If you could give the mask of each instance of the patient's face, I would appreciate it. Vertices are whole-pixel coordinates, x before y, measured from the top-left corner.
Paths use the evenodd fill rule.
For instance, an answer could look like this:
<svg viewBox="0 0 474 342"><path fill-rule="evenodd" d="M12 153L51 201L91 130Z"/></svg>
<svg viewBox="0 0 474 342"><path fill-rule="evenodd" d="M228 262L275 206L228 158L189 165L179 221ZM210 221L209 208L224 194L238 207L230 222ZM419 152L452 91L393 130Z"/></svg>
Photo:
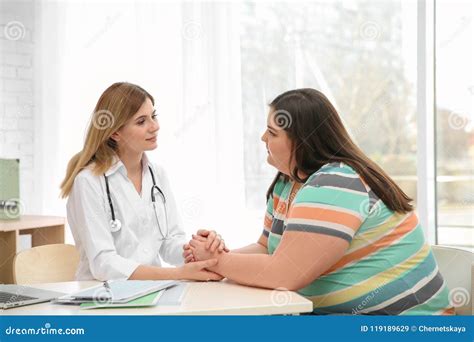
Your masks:
<svg viewBox="0 0 474 342"><path fill-rule="evenodd" d="M267 150L267 162L276 168L281 172L287 175L290 175L290 170L293 168L294 162L292 162L292 148L293 150L292 142L284 129L284 123L280 122L278 117L279 113L274 111L271 107L267 117L267 128L261 138L261 140L265 143Z"/></svg>
<svg viewBox="0 0 474 342"><path fill-rule="evenodd" d="M157 134L160 127L156 118L156 113L151 100L147 98L138 111L134 114L132 118L128 120L124 126L114 133L113 138L117 141L120 153L126 152L127 153L134 152L138 153L155 149L157 146Z"/></svg>

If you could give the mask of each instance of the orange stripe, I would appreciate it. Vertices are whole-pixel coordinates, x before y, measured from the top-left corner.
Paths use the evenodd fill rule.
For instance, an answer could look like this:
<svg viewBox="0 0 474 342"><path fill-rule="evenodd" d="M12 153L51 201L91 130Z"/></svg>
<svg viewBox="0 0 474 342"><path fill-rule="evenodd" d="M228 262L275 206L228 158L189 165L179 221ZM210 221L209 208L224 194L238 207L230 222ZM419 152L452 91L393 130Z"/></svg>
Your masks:
<svg viewBox="0 0 474 342"><path fill-rule="evenodd" d="M405 219L402 223L389 234L369 245L346 255L330 268L321 275L325 275L334 271L356 260L360 260L368 255L377 251L389 245L402 236L406 234L415 228L418 224L418 220L416 215L413 212L410 216Z"/></svg>
<svg viewBox="0 0 474 342"><path fill-rule="evenodd" d="M455 315L455 310L454 308L451 308L443 310L441 314L439 315Z"/></svg>
<svg viewBox="0 0 474 342"><path fill-rule="evenodd" d="M280 198L279 196L274 194L273 197L273 211L275 211L278 206L279 200L280 202Z"/></svg>
<svg viewBox="0 0 474 342"><path fill-rule="evenodd" d="M292 207L289 214L289 218L293 218L315 220L325 221L343 225L349 227L355 231L359 228L361 224L361 220L358 216L351 214L332 209L323 208L305 207L300 206L296 207Z"/></svg>
<svg viewBox="0 0 474 342"><path fill-rule="evenodd" d="M270 229L272 224L272 219L266 215L265 214L264 223L264 227Z"/></svg>
<svg viewBox="0 0 474 342"><path fill-rule="evenodd" d="M287 207L287 203L283 201L274 209L274 213L277 213L282 215L286 215L287 211L286 209Z"/></svg>

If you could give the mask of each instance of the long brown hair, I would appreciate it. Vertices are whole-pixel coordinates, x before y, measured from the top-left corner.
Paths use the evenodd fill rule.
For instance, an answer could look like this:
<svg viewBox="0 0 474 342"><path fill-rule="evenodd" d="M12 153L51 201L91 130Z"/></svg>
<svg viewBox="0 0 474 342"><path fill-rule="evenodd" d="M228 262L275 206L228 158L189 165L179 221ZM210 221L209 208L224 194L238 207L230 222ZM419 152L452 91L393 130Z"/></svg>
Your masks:
<svg viewBox="0 0 474 342"><path fill-rule="evenodd" d="M314 89L305 88L288 91L276 97L269 105L274 114L274 122L288 134L293 146L292 157L296 165L291 172L291 177L299 182L305 182L309 176L317 171L324 165L331 162L342 162L350 166L360 175L363 180L386 206L392 210L401 213L406 213L412 211L414 207L409 203L413 200L373 161L354 143L344 126L337 111L324 94ZM272 195L275 184L283 174L279 171L267 192L267 200ZM309 175L304 179L300 178L299 174Z"/></svg>
<svg viewBox="0 0 474 342"><path fill-rule="evenodd" d="M148 97L154 105L154 98L146 91L138 85L125 82L119 82L113 84L105 90L99 99L92 114L85 141L82 150L73 156L68 164L66 175L60 186L62 199L70 194L75 178L80 171L93 162L93 167L92 171L97 175L104 173L112 165L114 158L117 154L117 143L110 137L118 130L138 111Z"/></svg>

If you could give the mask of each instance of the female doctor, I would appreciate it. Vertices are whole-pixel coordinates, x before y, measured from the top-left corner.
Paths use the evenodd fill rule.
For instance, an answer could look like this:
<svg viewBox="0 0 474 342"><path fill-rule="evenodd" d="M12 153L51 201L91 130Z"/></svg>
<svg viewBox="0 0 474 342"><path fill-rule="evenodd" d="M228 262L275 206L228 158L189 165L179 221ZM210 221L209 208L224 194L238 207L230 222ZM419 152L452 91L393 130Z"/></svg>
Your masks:
<svg viewBox="0 0 474 342"><path fill-rule="evenodd" d="M82 151L75 155L69 162L66 175L61 185L61 196L67 198L67 217L81 258L76 275L76 280L145 279L170 279L219 280L223 277L205 269L216 265L216 259L195 263L184 264L183 248L187 240L178 216L175 202L164 170L148 160L145 152L157 148L157 134L160 127L157 121L153 97L139 86L128 83L115 83L105 90L95 108ZM213 250L227 250L219 235L214 232L210 234L206 231ZM160 256L165 262L180 267L166 268L160 266Z"/></svg>

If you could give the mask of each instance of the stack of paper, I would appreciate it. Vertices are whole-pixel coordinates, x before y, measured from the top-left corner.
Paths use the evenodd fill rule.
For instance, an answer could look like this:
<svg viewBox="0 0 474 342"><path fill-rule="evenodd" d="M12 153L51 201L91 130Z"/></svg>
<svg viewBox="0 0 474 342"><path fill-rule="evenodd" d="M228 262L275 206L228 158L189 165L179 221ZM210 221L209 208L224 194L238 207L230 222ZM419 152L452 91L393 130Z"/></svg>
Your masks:
<svg viewBox="0 0 474 342"><path fill-rule="evenodd" d="M143 280L117 280L111 281L68 295L57 298L54 302L61 304L88 304L86 305L81 305L81 308L105 307L142 306L155 305L162 294L163 290L177 285L178 281L167 281L163 280L159 281Z"/></svg>
<svg viewBox="0 0 474 342"><path fill-rule="evenodd" d="M90 302L82 303L80 306L81 309L109 308L140 307L155 306L158 302L158 301L166 290L162 290L157 292L146 295L130 301L126 303L112 303Z"/></svg>

